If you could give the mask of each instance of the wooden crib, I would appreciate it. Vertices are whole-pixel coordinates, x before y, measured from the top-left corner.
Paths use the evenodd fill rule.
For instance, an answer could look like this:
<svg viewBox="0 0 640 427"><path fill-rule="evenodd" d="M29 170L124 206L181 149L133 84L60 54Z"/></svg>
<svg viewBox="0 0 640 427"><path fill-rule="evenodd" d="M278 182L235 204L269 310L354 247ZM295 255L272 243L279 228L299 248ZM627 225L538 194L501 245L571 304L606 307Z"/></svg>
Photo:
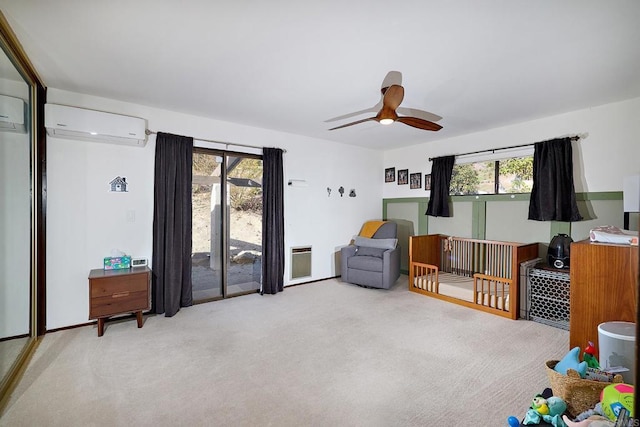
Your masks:
<svg viewBox="0 0 640 427"><path fill-rule="evenodd" d="M527 244L462 238L438 234L434 235L411 236L409 244L409 289L415 292L516 320L519 310L519 268L521 263L536 258L538 253L538 243Z"/></svg>

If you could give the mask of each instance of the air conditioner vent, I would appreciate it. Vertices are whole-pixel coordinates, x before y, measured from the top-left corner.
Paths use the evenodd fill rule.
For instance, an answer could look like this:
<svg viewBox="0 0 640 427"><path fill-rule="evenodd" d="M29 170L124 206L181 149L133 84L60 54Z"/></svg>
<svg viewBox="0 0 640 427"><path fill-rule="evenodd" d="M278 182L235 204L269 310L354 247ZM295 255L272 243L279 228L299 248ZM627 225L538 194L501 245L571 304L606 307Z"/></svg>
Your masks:
<svg viewBox="0 0 640 427"><path fill-rule="evenodd" d="M54 104L45 104L45 125L48 135L53 137L111 143L144 147L147 141L146 128L146 121L140 118L112 113Z"/></svg>
<svg viewBox="0 0 640 427"><path fill-rule="evenodd" d="M22 99L3 95L0 95L0 130L7 132L26 133L26 125L25 114L26 104Z"/></svg>

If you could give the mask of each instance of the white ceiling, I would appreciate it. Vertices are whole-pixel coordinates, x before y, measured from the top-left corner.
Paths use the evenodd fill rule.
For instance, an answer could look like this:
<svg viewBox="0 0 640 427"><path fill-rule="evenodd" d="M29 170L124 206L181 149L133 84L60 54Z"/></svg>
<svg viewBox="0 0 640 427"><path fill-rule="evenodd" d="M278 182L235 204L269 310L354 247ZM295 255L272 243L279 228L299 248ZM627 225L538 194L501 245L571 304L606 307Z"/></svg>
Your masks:
<svg viewBox="0 0 640 427"><path fill-rule="evenodd" d="M397 2L373 0L268 0L106 0L0 0L0 7L47 86L233 122L379 149L390 149L446 138L640 96L640 0L487 0L426 0ZM327 120L374 107L380 100L380 85L391 70L401 73L405 96L401 107L423 110L442 116L440 132L423 131L398 123L386 127L372 121L332 132L328 128L375 115L370 112L335 121Z"/></svg>

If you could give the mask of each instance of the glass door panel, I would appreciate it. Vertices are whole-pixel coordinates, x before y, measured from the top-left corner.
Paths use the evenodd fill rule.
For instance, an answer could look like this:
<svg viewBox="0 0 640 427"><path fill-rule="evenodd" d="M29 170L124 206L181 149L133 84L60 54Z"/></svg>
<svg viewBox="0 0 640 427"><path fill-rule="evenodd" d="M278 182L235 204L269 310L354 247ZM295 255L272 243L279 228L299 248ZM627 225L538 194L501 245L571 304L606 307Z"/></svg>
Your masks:
<svg viewBox="0 0 640 427"><path fill-rule="evenodd" d="M223 157L219 154L194 150L193 157L192 198L192 282L194 303L223 297L222 226L222 193L221 178Z"/></svg>
<svg viewBox="0 0 640 427"><path fill-rule="evenodd" d="M235 295L243 293L254 292L260 289L262 273L262 181L263 171L261 158L253 156L233 154L227 156L226 178L227 184L229 208L228 225L228 236L227 295Z"/></svg>
<svg viewBox="0 0 640 427"><path fill-rule="evenodd" d="M196 303L259 291L261 285L262 261L262 160L258 156L231 154L196 148L193 155L192 202L192 274L193 298Z"/></svg>

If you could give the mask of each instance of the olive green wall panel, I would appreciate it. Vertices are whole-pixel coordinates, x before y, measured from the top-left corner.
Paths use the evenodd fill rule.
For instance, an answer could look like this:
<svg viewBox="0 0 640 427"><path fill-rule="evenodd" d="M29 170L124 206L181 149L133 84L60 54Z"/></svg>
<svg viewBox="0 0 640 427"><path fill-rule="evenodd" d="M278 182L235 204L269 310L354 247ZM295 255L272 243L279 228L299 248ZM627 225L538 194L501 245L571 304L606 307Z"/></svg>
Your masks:
<svg viewBox="0 0 640 427"><path fill-rule="evenodd" d="M575 222L571 224L571 236L574 241L583 240L589 238L589 231L598 226L610 225L621 228L623 227L624 214L623 213L623 200L589 200L587 201L578 201L578 208L581 214L584 218L583 221Z"/></svg>
<svg viewBox="0 0 640 427"><path fill-rule="evenodd" d="M417 234L420 213L419 208L419 202L401 202L397 203L391 203L387 204L385 219L396 222L398 226L398 246L400 250L401 258L401 271L408 271L409 265L408 249L409 237Z"/></svg>
<svg viewBox="0 0 640 427"><path fill-rule="evenodd" d="M452 202L452 207L453 217L429 217L428 221L428 234L439 234L454 235L458 237L472 238L473 222L473 205L472 201L467 202Z"/></svg>
<svg viewBox="0 0 640 427"><path fill-rule="evenodd" d="M518 242L524 243L539 242L549 242L550 228L551 223L546 221L536 221L528 220L529 201L491 201L487 202L486 215L486 240L492 240Z"/></svg>
<svg viewBox="0 0 640 427"><path fill-rule="evenodd" d="M402 202L400 203L391 203L387 205L386 219L401 219L410 222L406 227L410 227L413 234L417 234L419 219L420 214L418 208L419 207L417 202Z"/></svg>
<svg viewBox="0 0 640 427"><path fill-rule="evenodd" d="M628 229L631 230L638 231L640 228L640 214L638 213L631 213L630 216Z"/></svg>

